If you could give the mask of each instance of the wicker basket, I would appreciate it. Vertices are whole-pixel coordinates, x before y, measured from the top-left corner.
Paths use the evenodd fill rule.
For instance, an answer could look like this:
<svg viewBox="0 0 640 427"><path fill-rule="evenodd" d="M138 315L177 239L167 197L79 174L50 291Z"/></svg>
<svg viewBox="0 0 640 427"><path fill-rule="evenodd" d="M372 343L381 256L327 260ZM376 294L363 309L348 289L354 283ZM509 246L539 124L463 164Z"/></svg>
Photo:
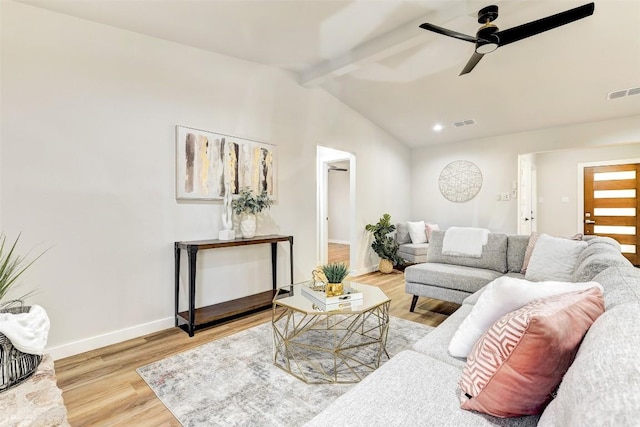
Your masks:
<svg viewBox="0 0 640 427"><path fill-rule="evenodd" d="M29 378L36 370L42 359L42 355L34 355L24 353L15 348L11 342L4 334L0 333L0 393L7 390L12 387L19 384ZM31 306L20 306L0 309L0 313L8 313L17 314L29 312Z"/></svg>
<svg viewBox="0 0 640 427"><path fill-rule="evenodd" d="M380 259L379 264L379 271L382 273L387 274L392 272L393 270L393 264L390 260L386 259Z"/></svg>

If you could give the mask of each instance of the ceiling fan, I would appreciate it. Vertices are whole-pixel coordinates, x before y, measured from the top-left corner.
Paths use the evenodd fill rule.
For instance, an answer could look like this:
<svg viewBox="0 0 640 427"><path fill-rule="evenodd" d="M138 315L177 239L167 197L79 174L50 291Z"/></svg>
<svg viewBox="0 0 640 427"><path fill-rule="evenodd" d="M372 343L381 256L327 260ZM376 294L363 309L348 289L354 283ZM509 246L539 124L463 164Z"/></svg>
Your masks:
<svg viewBox="0 0 640 427"><path fill-rule="evenodd" d="M523 39L561 26L586 17L592 15L594 11L594 2L553 15L501 31L492 23L498 16L498 6L494 5L487 6L478 12L478 23L483 24L474 37L427 23L420 24L420 28L458 39L470 42L476 45L474 53L460 74L466 74L472 71L485 54L492 52L500 47Z"/></svg>

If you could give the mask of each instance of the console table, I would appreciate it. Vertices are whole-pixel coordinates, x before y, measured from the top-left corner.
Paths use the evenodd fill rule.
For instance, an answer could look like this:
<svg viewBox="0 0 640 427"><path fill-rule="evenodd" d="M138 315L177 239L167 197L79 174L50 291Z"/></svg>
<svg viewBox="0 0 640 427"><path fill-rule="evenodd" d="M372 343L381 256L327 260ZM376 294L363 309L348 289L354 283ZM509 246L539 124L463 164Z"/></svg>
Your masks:
<svg viewBox="0 0 640 427"><path fill-rule="evenodd" d="M290 273L291 281L293 285L293 236L273 235L265 235L247 239L187 241L175 242L174 246L175 260L175 327L180 326L192 337L196 329L209 325L216 322L272 306L272 301L277 289L277 242L289 242L290 254ZM195 305L196 283L196 266L197 254L199 250L223 248L261 244L271 243L272 279L272 290L251 295L237 299L196 309ZM179 287L181 250L187 250L189 275L188 311L179 312Z"/></svg>

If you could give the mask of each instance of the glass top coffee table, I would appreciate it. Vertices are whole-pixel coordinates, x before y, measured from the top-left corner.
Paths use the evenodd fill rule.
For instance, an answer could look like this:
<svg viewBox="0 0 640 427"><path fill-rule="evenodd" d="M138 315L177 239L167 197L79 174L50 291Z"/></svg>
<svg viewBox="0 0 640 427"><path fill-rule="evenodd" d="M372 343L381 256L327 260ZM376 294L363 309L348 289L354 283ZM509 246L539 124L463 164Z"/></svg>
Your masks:
<svg viewBox="0 0 640 427"><path fill-rule="evenodd" d="M358 382L368 374L379 367L382 355L389 357L386 351L386 342L388 330L390 300L382 290L377 287L353 282L345 283L345 291L361 292L363 296L362 301L346 302L337 308L330 308L327 312L314 302L303 292L301 286L311 286L311 281L281 287L274 299L272 321L274 341L274 364L297 378L308 383L351 383Z"/></svg>

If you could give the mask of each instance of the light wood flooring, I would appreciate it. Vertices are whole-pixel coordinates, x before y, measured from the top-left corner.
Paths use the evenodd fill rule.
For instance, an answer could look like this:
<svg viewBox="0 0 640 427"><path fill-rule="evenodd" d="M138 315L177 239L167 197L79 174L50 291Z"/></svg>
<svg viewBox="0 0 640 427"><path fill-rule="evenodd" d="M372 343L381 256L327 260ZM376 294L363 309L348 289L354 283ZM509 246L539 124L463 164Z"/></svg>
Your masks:
<svg viewBox="0 0 640 427"><path fill-rule="evenodd" d="M191 338L181 329L173 328L56 361L55 365L58 385L62 390L70 424L76 426L181 426L136 372L136 368L271 320L271 311L267 310L200 331ZM396 270L390 274L372 273L358 277L358 282L379 286L392 299L390 315L437 327L450 314L458 308L456 304L421 298L414 313L408 312L412 296L405 294L403 273ZM348 245L338 245L330 249L330 259L348 262Z"/></svg>
<svg viewBox="0 0 640 427"><path fill-rule="evenodd" d="M328 246L328 262L344 262L348 264L350 260L350 245L345 244L329 243Z"/></svg>

